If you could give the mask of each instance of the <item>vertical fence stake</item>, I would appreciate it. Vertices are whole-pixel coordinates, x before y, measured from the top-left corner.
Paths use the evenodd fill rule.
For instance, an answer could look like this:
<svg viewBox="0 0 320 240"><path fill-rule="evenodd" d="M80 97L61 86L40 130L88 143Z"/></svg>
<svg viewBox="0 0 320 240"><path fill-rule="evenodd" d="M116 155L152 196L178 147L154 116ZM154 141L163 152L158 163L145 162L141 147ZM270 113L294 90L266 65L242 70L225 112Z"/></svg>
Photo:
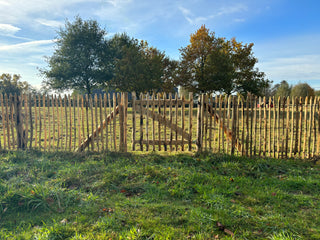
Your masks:
<svg viewBox="0 0 320 240"><path fill-rule="evenodd" d="M124 113L124 95L125 94L121 93L120 98L119 105L118 103L119 109L119 127L120 131L119 142L119 148L122 153L124 150L124 131L123 126L124 116L123 112Z"/></svg>
<svg viewBox="0 0 320 240"><path fill-rule="evenodd" d="M135 151L135 147L136 131L136 93L134 92L132 92L132 151Z"/></svg>
<svg viewBox="0 0 320 240"><path fill-rule="evenodd" d="M288 156L289 146L288 147L289 143L288 141L289 139L289 135L290 127L289 122L290 124L290 100L291 100L289 96L286 101L286 107L287 105L286 111L286 115L287 113L286 118L287 118L286 121L286 126L285 143L285 158L289 157Z"/></svg>
<svg viewBox="0 0 320 240"><path fill-rule="evenodd" d="M312 153L312 157L314 157L316 152L315 153L316 149L316 139L317 135L316 130L316 109L317 101L318 97L316 97L314 98L313 107L313 116L312 114L313 118L313 142Z"/></svg>
<svg viewBox="0 0 320 240"><path fill-rule="evenodd" d="M144 94L140 93L140 150L143 151L143 102L142 104L143 99L143 95Z"/></svg>
<svg viewBox="0 0 320 240"><path fill-rule="evenodd" d="M105 137L106 143L105 147L106 145L106 151L108 151L108 138L109 140L108 134L109 134L108 129L109 127L108 128L108 123L112 123L111 122L111 119L110 122L107 121L107 115L108 117L107 108L108 110L107 106L107 102L108 102L107 98L107 94L105 92L103 98L104 110L104 114L106 121L106 135Z"/></svg>
<svg viewBox="0 0 320 240"><path fill-rule="evenodd" d="M157 94L158 110L159 117L158 126L158 150L161 151L161 119L160 121L161 117L161 104L160 93Z"/></svg>
<svg viewBox="0 0 320 240"><path fill-rule="evenodd" d="M201 142L202 136L202 131L201 133L202 127L202 118L201 114L203 101L203 95L200 95L198 98L198 104L197 121L197 148L198 152L202 151L202 140Z"/></svg>
<svg viewBox="0 0 320 240"><path fill-rule="evenodd" d="M0 96L1 106L1 114L2 120L3 136L3 144L5 150L6 148L6 114L4 112L4 101L2 93Z"/></svg>
<svg viewBox="0 0 320 240"><path fill-rule="evenodd" d="M169 117L170 125L171 127L172 125L173 118L172 105L172 93L170 93L169 96ZM173 139L173 131L172 126L170 129L170 149L171 153L173 151L173 147L172 143Z"/></svg>
<svg viewBox="0 0 320 240"><path fill-rule="evenodd" d="M149 93L147 93L146 98L146 151L149 151ZM142 115L142 112L141 113Z"/></svg>
<svg viewBox="0 0 320 240"><path fill-rule="evenodd" d="M166 117L166 100L167 96L166 93L163 93L163 101L164 103L163 108L163 112L164 128L164 150L167 151L167 146L168 148L167 141L167 132Z"/></svg>
<svg viewBox="0 0 320 240"><path fill-rule="evenodd" d="M181 151L184 151L184 138L185 122L185 98L183 94L181 96L181 126L182 130L181 139Z"/></svg>
<svg viewBox="0 0 320 240"><path fill-rule="evenodd" d="M47 112L48 116L47 114L48 118L47 116L48 120L48 133L49 137L48 135L49 139L49 152L51 149L51 118L50 114L51 116L50 111L50 100L51 100L50 96L47 96Z"/></svg>
<svg viewBox="0 0 320 240"><path fill-rule="evenodd" d="M178 125L178 95L176 92L175 97L175 123L177 127ZM178 151L178 132L176 128L175 135L175 139L176 141L175 146L175 150Z"/></svg>
<svg viewBox="0 0 320 240"><path fill-rule="evenodd" d="M155 136L155 93L153 93L152 96L152 138L153 146L153 150L154 152L156 148L155 145L156 147L155 141L156 137Z"/></svg>
<svg viewBox="0 0 320 240"><path fill-rule="evenodd" d="M22 114L22 97L15 94L12 98L13 104L15 111L15 121L16 125L17 143L17 148L20 149L24 149L25 147L24 142L25 144L24 138Z"/></svg>
<svg viewBox="0 0 320 240"><path fill-rule="evenodd" d="M231 155L234 155L235 149L236 136L237 126L237 103L235 95L232 99L232 123L231 121L232 127L232 133L231 150Z"/></svg>
<svg viewBox="0 0 320 240"><path fill-rule="evenodd" d="M124 98L125 96L124 101L124 151L127 152L127 126L128 116L127 118L128 110L128 93L126 93L128 92L124 93Z"/></svg>
<svg viewBox="0 0 320 240"><path fill-rule="evenodd" d="M192 124L193 108L193 95L190 91L189 96L189 102L190 100L189 107L189 132L190 136L188 141L189 143L189 149L187 150L191 151L192 149ZM171 122L171 114L170 116L170 124ZM171 112L172 108L171 110L170 108L170 114ZM212 119L211 117L210 119ZM171 147L172 149L172 146Z"/></svg>
<svg viewBox="0 0 320 240"><path fill-rule="evenodd" d="M313 113L312 105L313 101L312 97L310 98L309 109L309 128L308 133L309 131L308 140L308 158L311 158L311 148L312 136L312 132L313 118L314 114Z"/></svg>
<svg viewBox="0 0 320 240"><path fill-rule="evenodd" d="M116 133L116 118L115 114L116 110L117 100L116 93L113 93L113 110L114 114L113 123L113 138L114 150L118 149L117 148Z"/></svg>

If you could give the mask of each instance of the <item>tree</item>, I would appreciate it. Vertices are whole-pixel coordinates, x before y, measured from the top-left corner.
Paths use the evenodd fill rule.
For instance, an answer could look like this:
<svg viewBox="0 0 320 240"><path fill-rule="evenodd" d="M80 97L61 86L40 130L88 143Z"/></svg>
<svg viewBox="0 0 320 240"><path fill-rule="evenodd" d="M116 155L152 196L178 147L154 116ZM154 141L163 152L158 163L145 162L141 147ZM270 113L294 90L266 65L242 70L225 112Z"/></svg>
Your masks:
<svg viewBox="0 0 320 240"><path fill-rule="evenodd" d="M12 74L4 73L0 76L0 93L9 95L10 94L14 95L15 94L19 95L29 93L32 91L32 88L30 84L29 84L25 81L21 81L21 76L16 74L10 75Z"/></svg>
<svg viewBox="0 0 320 240"><path fill-rule="evenodd" d="M215 91L227 91L232 89L232 78L230 77L233 73L229 71L231 67L230 57L223 51L224 39L220 38L216 38L213 32L210 33L208 29L204 25L195 33L190 36L190 44L186 47L180 49L181 56L181 60L177 79L177 83L189 91L199 93L203 93ZM223 61L219 60L223 59Z"/></svg>
<svg viewBox="0 0 320 240"><path fill-rule="evenodd" d="M216 91L229 93L236 91L246 95L247 91L257 95L262 95L262 90L269 85L269 81L264 79L264 73L259 71L255 66L257 59L253 57L252 50L253 44L244 44L233 39L229 41L223 38L218 38L203 25L190 37L190 44L186 47L180 49L181 57L181 62L179 68L179 73L177 79L177 83L191 91L201 93L208 93Z"/></svg>
<svg viewBox="0 0 320 240"><path fill-rule="evenodd" d="M84 21L79 17L77 17L73 23L66 21L65 27L60 29L58 32L58 37L55 42L56 44L56 48L53 55L48 60L48 69L40 70L46 79L44 84L56 90L82 90L89 94L92 92L92 89L102 86L104 86L111 76L110 73L109 49L105 39L106 31L100 28L99 24L92 20Z"/></svg>
<svg viewBox="0 0 320 240"><path fill-rule="evenodd" d="M149 47L147 41L139 41L136 39L130 37L124 33L122 34L116 34L109 42L110 49L112 49L112 65L113 67L112 72L113 76L110 82L110 86L121 91L125 91L148 92L160 90L167 90L174 87L171 84L172 80L171 73L175 63L169 59L166 55L155 48Z"/></svg>
<svg viewBox="0 0 320 240"><path fill-rule="evenodd" d="M258 59L254 57L252 49L254 45L253 43L248 44L244 44L241 42L237 42L234 37L226 43L228 55L231 55L232 62L234 74L233 83L234 89L232 90L238 92L245 96L249 92L255 95L260 96L262 95L264 90L269 87L271 82L267 79L265 79L265 73L258 71L260 70L254 66L258 63Z"/></svg>
<svg viewBox="0 0 320 240"><path fill-rule="evenodd" d="M284 97L290 96L291 91L292 87L292 86L289 85L287 81L283 80L280 84L275 85L275 89L276 89L275 93L275 97L277 100L279 96Z"/></svg>
<svg viewBox="0 0 320 240"><path fill-rule="evenodd" d="M294 97L308 97L315 96L315 92L313 88L312 88L306 83L300 83L294 86L293 87L291 91L291 96Z"/></svg>

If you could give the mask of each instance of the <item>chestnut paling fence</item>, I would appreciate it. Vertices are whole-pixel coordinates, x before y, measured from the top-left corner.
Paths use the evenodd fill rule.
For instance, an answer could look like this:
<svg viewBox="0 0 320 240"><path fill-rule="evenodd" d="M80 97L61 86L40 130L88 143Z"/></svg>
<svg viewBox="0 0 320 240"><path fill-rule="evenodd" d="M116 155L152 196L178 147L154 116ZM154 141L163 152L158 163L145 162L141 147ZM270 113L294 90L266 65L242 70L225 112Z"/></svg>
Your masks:
<svg viewBox="0 0 320 240"><path fill-rule="evenodd" d="M58 95L54 96L33 96L29 95L15 96L0 95L0 148L9 150L34 148L46 151L195 151L205 150L237 155L256 156L263 156L281 158L295 157L302 158L310 158L318 156L320 151L320 119L319 98L270 98L250 96L246 99L234 96L211 96L205 95L195 96L191 93L187 96L181 96L170 94L141 94L116 93L103 95L85 96Z"/></svg>

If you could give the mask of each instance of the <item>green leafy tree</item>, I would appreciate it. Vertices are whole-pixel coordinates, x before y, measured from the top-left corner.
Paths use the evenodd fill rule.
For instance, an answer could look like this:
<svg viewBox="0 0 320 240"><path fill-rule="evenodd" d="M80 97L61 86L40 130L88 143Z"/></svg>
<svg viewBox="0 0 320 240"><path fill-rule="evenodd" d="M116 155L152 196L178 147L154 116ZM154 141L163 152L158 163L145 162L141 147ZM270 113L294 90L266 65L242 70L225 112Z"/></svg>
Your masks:
<svg viewBox="0 0 320 240"><path fill-rule="evenodd" d="M239 92L240 94L245 95L249 92L252 94L259 96L263 95L264 90L269 87L271 82L267 79L265 79L265 74L258 69L258 68L254 66L258 63L258 59L254 57L252 49L254 45L253 43L248 44L244 44L241 42L237 42L234 37L229 41L227 41L227 53L231 56L234 74L233 77L233 91Z"/></svg>
<svg viewBox="0 0 320 240"><path fill-rule="evenodd" d="M283 80L281 83L276 85L275 87L276 87L275 97L277 100L279 96L284 97L290 96L292 88L293 87L289 85L287 81Z"/></svg>
<svg viewBox="0 0 320 240"><path fill-rule="evenodd" d="M32 93L33 89L30 84L25 81L21 81L21 76L16 74L10 75L12 74L4 73L0 76L0 93L9 95L10 94L14 95L15 94L19 95L23 94Z"/></svg>
<svg viewBox="0 0 320 240"><path fill-rule="evenodd" d="M244 94L250 92L257 95L261 95L264 88L268 87L269 81L264 79L264 73L259 71L255 66L257 60L253 55L252 50L253 44L246 44L240 43L233 39L229 41L223 38L218 38L203 25L190 37L190 44L186 47L180 49L181 57L181 62L179 68L179 73L177 79L177 83L190 91L201 93L208 93L217 91L224 92L228 94L235 91Z"/></svg>
<svg viewBox="0 0 320 240"><path fill-rule="evenodd" d="M99 24L94 20L83 21L80 17L76 17L75 21L73 22L66 21L65 27L60 29L58 32L58 37L55 42L56 46L53 56L48 58L48 69L42 69L41 72L46 79L44 84L56 90L79 90L90 94L94 88L105 86L111 76L110 71L110 59L108 45L105 38L106 32L105 30L100 28Z"/></svg>
<svg viewBox="0 0 320 240"><path fill-rule="evenodd" d="M147 42L138 40L130 37L124 33L122 34L116 34L108 43L112 51L112 59L113 67L112 72L113 76L110 85L113 88L122 91L150 92L160 90L167 90L173 88L171 84L172 80L171 72L174 70L175 62L170 60L166 55L155 48L148 46Z"/></svg>
<svg viewBox="0 0 320 240"><path fill-rule="evenodd" d="M293 86L291 92L291 96L296 97L307 97L315 96L315 92L313 88L312 88L306 83L300 83L298 84Z"/></svg>
<svg viewBox="0 0 320 240"><path fill-rule="evenodd" d="M213 32L210 33L208 29L203 25L196 33L190 35L190 44L186 47L180 49L181 59L177 79L177 83L189 91L199 93L203 93L217 91L230 91L232 88L232 78L229 77L234 73L224 70L226 69L230 70L231 66L230 57L223 50L225 42L223 38L216 38ZM220 61L222 59L225 61Z"/></svg>

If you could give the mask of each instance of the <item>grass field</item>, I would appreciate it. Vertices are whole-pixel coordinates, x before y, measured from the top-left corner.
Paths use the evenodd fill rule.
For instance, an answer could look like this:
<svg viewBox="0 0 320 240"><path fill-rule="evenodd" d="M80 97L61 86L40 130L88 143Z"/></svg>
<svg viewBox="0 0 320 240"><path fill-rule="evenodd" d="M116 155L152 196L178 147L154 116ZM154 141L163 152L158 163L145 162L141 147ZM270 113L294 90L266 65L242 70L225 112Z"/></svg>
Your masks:
<svg viewBox="0 0 320 240"><path fill-rule="evenodd" d="M145 154L93 153L79 154L60 152L45 153L36 151L16 152L0 152L0 239L220 239L320 239L320 166L313 163L302 161L248 158L209 154L196 155L186 154Z"/></svg>

